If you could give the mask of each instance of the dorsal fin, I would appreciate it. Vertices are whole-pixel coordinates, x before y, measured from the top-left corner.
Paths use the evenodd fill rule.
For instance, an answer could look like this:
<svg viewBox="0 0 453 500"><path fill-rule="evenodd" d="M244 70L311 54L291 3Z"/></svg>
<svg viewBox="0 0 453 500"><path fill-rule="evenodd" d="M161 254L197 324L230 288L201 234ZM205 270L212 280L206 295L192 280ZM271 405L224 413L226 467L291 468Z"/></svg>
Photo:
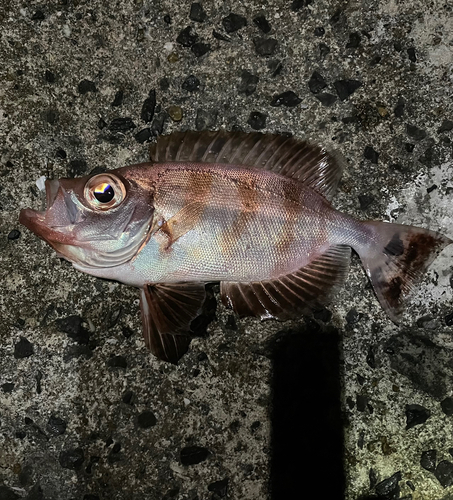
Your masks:
<svg viewBox="0 0 453 500"><path fill-rule="evenodd" d="M259 133L230 132L222 131L205 131L201 132L187 131L159 137L156 143L151 146L150 151L151 160L155 162L198 162L232 164L253 168L262 168L298 180L329 199L335 194L342 172L342 168L344 161L339 153L330 153L321 146L282 135L267 135Z"/></svg>

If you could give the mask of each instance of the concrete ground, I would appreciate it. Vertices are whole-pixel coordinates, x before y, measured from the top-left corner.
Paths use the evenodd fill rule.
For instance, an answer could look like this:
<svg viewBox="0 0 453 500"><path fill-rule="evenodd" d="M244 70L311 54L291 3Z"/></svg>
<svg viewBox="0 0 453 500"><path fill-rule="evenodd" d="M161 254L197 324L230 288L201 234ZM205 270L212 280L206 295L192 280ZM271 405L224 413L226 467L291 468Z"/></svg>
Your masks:
<svg viewBox="0 0 453 500"><path fill-rule="evenodd" d="M419 225L453 235L453 5L445 0L372 0L341 2L298 0L176 2L172 0L8 2L0 4L0 422L0 499L152 500L325 498L355 500L368 498L442 500L453 499L453 355L453 247L442 252L415 295L400 327L393 324L381 310L358 259L354 258L347 283L332 305L313 319L283 323L237 318L219 302L206 336L196 340L177 366L159 362L148 353L142 340L136 289L80 274L17 222L20 208L42 205L37 178L74 176L148 160L148 145L158 134L191 129L218 129L290 133L335 146L348 159L335 206L355 216Z"/></svg>

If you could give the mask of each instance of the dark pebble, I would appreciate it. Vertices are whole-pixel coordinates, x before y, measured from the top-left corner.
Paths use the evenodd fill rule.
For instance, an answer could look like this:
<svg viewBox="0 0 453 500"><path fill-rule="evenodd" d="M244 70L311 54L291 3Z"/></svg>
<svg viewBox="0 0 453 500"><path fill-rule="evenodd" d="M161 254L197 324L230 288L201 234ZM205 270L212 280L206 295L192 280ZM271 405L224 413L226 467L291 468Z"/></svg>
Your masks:
<svg viewBox="0 0 453 500"><path fill-rule="evenodd" d="M162 135L167 115L168 114L164 113L159 116L155 118L154 119L151 126L151 131L154 136Z"/></svg>
<svg viewBox="0 0 453 500"><path fill-rule="evenodd" d="M152 136L150 128L145 128L138 132L134 137L138 143L142 144L150 140Z"/></svg>
<svg viewBox="0 0 453 500"><path fill-rule="evenodd" d="M156 105L156 92L154 88L149 92L148 96L143 103L140 116L142 121L146 123L151 122L154 116Z"/></svg>
<svg viewBox="0 0 453 500"><path fill-rule="evenodd" d="M382 57L380 56L375 56L371 59L370 64L372 66L376 66L381 61Z"/></svg>
<svg viewBox="0 0 453 500"><path fill-rule="evenodd" d="M280 94L274 96L270 104L271 106L276 107L283 105L289 107L294 107L298 105L302 100L292 91L287 91Z"/></svg>
<svg viewBox="0 0 453 500"><path fill-rule="evenodd" d="M45 73L45 80L49 83L54 83L55 81L55 77L54 73L49 70L46 70Z"/></svg>
<svg viewBox="0 0 453 500"><path fill-rule="evenodd" d="M116 368L127 368L127 361L125 357L120 355L117 355L112 357L107 361L108 366Z"/></svg>
<svg viewBox="0 0 453 500"><path fill-rule="evenodd" d="M308 85L311 92L315 94L318 93L328 85L320 73L316 71L315 70L309 80Z"/></svg>
<svg viewBox="0 0 453 500"><path fill-rule="evenodd" d="M20 500L22 497L17 494L13 490L8 487L4 485L0 485L0 498L3 500Z"/></svg>
<svg viewBox="0 0 453 500"><path fill-rule="evenodd" d="M244 93L248 96L255 92L257 85L259 81L259 77L251 73L247 70L243 70L241 74L241 81L238 87L238 92Z"/></svg>
<svg viewBox="0 0 453 500"><path fill-rule="evenodd" d="M200 81L197 77L193 75L189 75L184 81L182 84L182 89L193 92L199 90L200 86Z"/></svg>
<svg viewBox="0 0 453 500"><path fill-rule="evenodd" d="M72 315L67 317L59 319L55 322L58 331L65 333L72 339L81 344L88 344L90 337L90 332L82 327L83 320L80 316L76 315Z"/></svg>
<svg viewBox="0 0 453 500"><path fill-rule="evenodd" d="M21 233L19 230L15 229L9 232L7 237L9 241L10 240L15 240L19 238L21 234Z"/></svg>
<svg viewBox="0 0 453 500"><path fill-rule="evenodd" d="M63 358L66 363L72 359L77 359L83 355L86 359L90 359L93 355L92 350L86 345L69 345L65 350L64 358Z"/></svg>
<svg viewBox="0 0 453 500"><path fill-rule="evenodd" d="M351 95L359 88L362 86L362 82L355 80L339 80L333 83L337 92L338 96L342 101L347 99Z"/></svg>
<svg viewBox="0 0 453 500"><path fill-rule="evenodd" d="M309 0L293 0L291 4L291 10L294 12L296 12L302 8L307 4L309 3Z"/></svg>
<svg viewBox="0 0 453 500"><path fill-rule="evenodd" d="M327 323L331 320L332 316L333 315L331 311L326 308L325 308L315 311L313 315L315 319L322 321L322 322Z"/></svg>
<svg viewBox="0 0 453 500"><path fill-rule="evenodd" d="M446 397L446 398L442 400L440 404L441 404L442 411L447 415L449 416L453 415L453 398L451 397Z"/></svg>
<svg viewBox="0 0 453 500"><path fill-rule="evenodd" d="M101 118L99 119L97 124L98 128L102 130L103 129L107 126L107 124L103 118Z"/></svg>
<svg viewBox="0 0 453 500"><path fill-rule="evenodd" d="M271 31L271 27L264 15L261 15L254 18L253 17L253 21L258 28L264 33L267 34Z"/></svg>
<svg viewBox="0 0 453 500"><path fill-rule="evenodd" d="M322 26L320 27L315 28L314 33L315 36L320 37L324 36L325 32L325 30Z"/></svg>
<svg viewBox="0 0 453 500"><path fill-rule="evenodd" d="M251 112L247 122L254 130L259 130L264 129L266 125L267 115L257 111L252 111L254 112Z"/></svg>
<svg viewBox="0 0 453 500"><path fill-rule="evenodd" d="M170 82L168 78L164 77L159 80L159 85L160 89L164 91L168 90L170 86Z"/></svg>
<svg viewBox="0 0 453 500"><path fill-rule="evenodd" d="M33 344L29 342L26 338L22 337L20 337L20 341L14 346L14 356L16 359L20 359L28 357L30 357L34 352Z"/></svg>
<svg viewBox="0 0 453 500"><path fill-rule="evenodd" d="M328 46L324 43L320 43L319 46L319 53L320 59L324 59L330 51L330 47Z"/></svg>
<svg viewBox="0 0 453 500"><path fill-rule="evenodd" d="M37 386L36 388L36 392L39 394L41 394L42 390L41 382L43 377L42 372L38 371L35 377Z"/></svg>
<svg viewBox="0 0 453 500"><path fill-rule="evenodd" d="M61 159L65 159L67 158L67 154L65 150L61 149L58 149L55 154L57 158Z"/></svg>
<svg viewBox="0 0 453 500"><path fill-rule="evenodd" d="M210 129L214 127L217 119L217 112L213 111L209 111L198 109L196 118L195 123L196 130L200 131L202 130L206 130Z"/></svg>
<svg viewBox="0 0 453 500"><path fill-rule="evenodd" d="M229 478L225 478L225 479L213 482L208 485L208 491L214 492L219 498L223 498L227 496Z"/></svg>
<svg viewBox="0 0 453 500"><path fill-rule="evenodd" d="M5 383L1 385L1 387L4 393L11 393L14 389L15 386L14 383Z"/></svg>
<svg viewBox="0 0 453 500"><path fill-rule="evenodd" d="M444 120L443 120L442 124L437 131L439 133L447 132L453 130L453 121L446 119Z"/></svg>
<svg viewBox="0 0 453 500"><path fill-rule="evenodd" d="M20 439L24 439L26 436L27 435L25 431L21 430L23 431L16 431L15 435L16 437L16 438ZM0 498L2 498L1 495Z"/></svg>
<svg viewBox="0 0 453 500"><path fill-rule="evenodd" d="M229 42L231 41L230 38L229 38L224 35L220 33L215 30L213 30L212 34L214 38L219 39L217 40Z"/></svg>
<svg viewBox="0 0 453 500"><path fill-rule="evenodd" d="M405 143L405 149L408 153L412 153L415 147L415 144L409 143Z"/></svg>
<svg viewBox="0 0 453 500"><path fill-rule="evenodd" d="M167 15L164 15L163 19L166 24L170 25L172 22L170 15L166 14Z"/></svg>
<svg viewBox="0 0 453 500"><path fill-rule="evenodd" d="M47 431L54 436L62 435L66 431L67 425L66 421L54 415L51 415L47 423L46 428Z"/></svg>
<svg viewBox="0 0 453 500"><path fill-rule="evenodd" d="M268 67L273 77L278 76L281 72L283 68L283 64L278 60L270 60L268 63Z"/></svg>
<svg viewBox="0 0 453 500"><path fill-rule="evenodd" d="M453 326L453 312L445 316L445 322L447 326Z"/></svg>
<svg viewBox="0 0 453 500"><path fill-rule="evenodd" d="M32 16L31 19L34 20L38 20L40 21L45 19L45 15L44 14L41 10L37 10Z"/></svg>
<svg viewBox="0 0 453 500"><path fill-rule="evenodd" d="M334 95L329 93L319 93L321 94L316 94L315 97L320 101L323 106L329 107L333 105L337 99L337 96Z"/></svg>
<svg viewBox="0 0 453 500"><path fill-rule="evenodd" d="M247 22L246 18L240 15L234 13L230 13L230 14L222 19L222 24L226 32L229 33L235 32L244 27L247 26Z"/></svg>
<svg viewBox="0 0 453 500"><path fill-rule="evenodd" d="M437 451L434 449L430 450L429 450L422 452L420 462L421 467L433 473L436 468Z"/></svg>
<svg viewBox="0 0 453 500"><path fill-rule="evenodd" d="M52 125L56 123L57 122L59 118L59 114L57 110L52 109L48 109L44 114L44 117L47 122Z"/></svg>
<svg viewBox="0 0 453 500"><path fill-rule="evenodd" d="M417 141L422 140L427 136L426 131L417 127L417 126L410 124L406 124L406 130L407 134L415 140Z"/></svg>
<svg viewBox="0 0 453 500"><path fill-rule="evenodd" d="M133 121L132 118L128 117L119 117L121 118L116 118L111 121L109 127L108 127L111 132L121 132L123 133L133 129L137 127L136 126Z"/></svg>
<svg viewBox="0 0 453 500"><path fill-rule="evenodd" d="M397 472L390 477L382 481L375 486L375 490L379 497L384 498L388 500L395 500L399 498L400 492L399 482L402 478L401 472Z"/></svg>
<svg viewBox="0 0 453 500"><path fill-rule="evenodd" d="M349 34L349 40L347 44L346 43L346 48L355 48L359 47L360 43L361 43L361 39L360 35L356 32Z"/></svg>
<svg viewBox="0 0 453 500"><path fill-rule="evenodd" d="M439 187L435 184L434 184L428 188L427 189L427 193L430 193L437 189Z"/></svg>
<svg viewBox="0 0 453 500"><path fill-rule="evenodd" d="M364 157L370 161L371 163L376 164L378 163L379 153L380 152L375 151L373 147L369 146L366 146L364 152Z"/></svg>
<svg viewBox="0 0 453 500"><path fill-rule="evenodd" d="M415 48L412 47L407 49L407 53L410 60L410 61L415 63L417 60L415 49Z"/></svg>
<svg viewBox="0 0 453 500"><path fill-rule="evenodd" d="M367 408L367 406L369 399L366 395L357 395L356 398L356 406L358 411L360 412L364 412Z"/></svg>
<svg viewBox="0 0 453 500"><path fill-rule="evenodd" d="M366 210L369 206L371 206L374 201L374 199L372 196L368 195L359 195L358 198L360 206L360 207L362 210Z"/></svg>
<svg viewBox="0 0 453 500"><path fill-rule="evenodd" d="M372 468L370 468L368 475L370 484L370 488L374 488L377 483L377 476L376 471Z"/></svg>
<svg viewBox="0 0 453 500"><path fill-rule="evenodd" d="M424 151L423 155L418 158L418 160L422 163L426 165L430 165L433 159L434 155L434 148L431 146Z"/></svg>
<svg viewBox="0 0 453 500"><path fill-rule="evenodd" d="M198 40L198 35L193 31L191 26L188 26L181 31L175 41L185 47L190 47L195 44Z"/></svg>
<svg viewBox="0 0 453 500"><path fill-rule="evenodd" d="M422 406L417 404L413 404L411 405L406 405L406 411L405 409L406 417L406 430L407 430L417 425L423 424L431 416L431 412Z"/></svg>
<svg viewBox="0 0 453 500"><path fill-rule="evenodd" d="M134 393L131 391L129 390L124 392L122 398L122 402L129 405L133 405L134 403Z"/></svg>
<svg viewBox="0 0 453 500"><path fill-rule="evenodd" d="M180 460L183 465L194 465L202 462L206 460L210 453L207 448L196 446L189 446L182 449L180 453Z"/></svg>
<svg viewBox="0 0 453 500"><path fill-rule="evenodd" d="M119 90L115 95L114 99L111 104L111 106L116 107L118 107L122 105L123 104L124 94L123 90Z"/></svg>
<svg viewBox="0 0 453 500"><path fill-rule="evenodd" d="M270 38L263 38L254 38L253 41L257 54L261 56L269 56L273 54L276 50L278 46L277 40Z"/></svg>
<svg viewBox="0 0 453 500"><path fill-rule="evenodd" d="M413 485L412 481L408 480L407 482L406 480L406 484L412 491L416 491L414 490L416 489L414 483Z"/></svg>
<svg viewBox="0 0 453 500"><path fill-rule="evenodd" d="M404 115L405 103L404 99L400 98L398 101L397 105L394 110L394 113L397 118L399 118L403 116Z"/></svg>
<svg viewBox="0 0 453 500"><path fill-rule="evenodd" d="M154 426L154 424L155 426L157 421L155 416L152 411L148 410L144 411L138 415L137 420L138 425L140 428L147 429Z"/></svg>
<svg viewBox="0 0 453 500"><path fill-rule="evenodd" d="M434 473L435 476L443 487L445 488L453 485L453 464L447 460L443 460L438 464Z"/></svg>
<svg viewBox="0 0 453 500"><path fill-rule="evenodd" d="M196 57L200 57L204 55L209 52L211 48L210 44L199 42L192 45L191 50Z"/></svg>
<svg viewBox="0 0 453 500"><path fill-rule="evenodd" d="M28 494L25 498L25 500L45 500L44 494L42 489L39 483L36 483L30 490Z"/></svg>
<svg viewBox="0 0 453 500"><path fill-rule="evenodd" d="M202 22L206 19L207 15L202 6L200 3L193 3L191 6L189 16L190 19L197 22Z"/></svg>
<svg viewBox="0 0 453 500"><path fill-rule="evenodd" d="M89 92L95 92L97 91L95 83L91 81L85 79L78 83L78 92L81 94L85 94Z"/></svg>
<svg viewBox="0 0 453 500"><path fill-rule="evenodd" d="M362 315L354 308L353 307L346 315L346 322L349 324L356 324L361 319Z"/></svg>
<svg viewBox="0 0 453 500"><path fill-rule="evenodd" d="M62 467L68 469L75 470L79 469L82 465L84 460L84 451L80 448L68 449L70 450L61 451L59 457L59 462Z"/></svg>

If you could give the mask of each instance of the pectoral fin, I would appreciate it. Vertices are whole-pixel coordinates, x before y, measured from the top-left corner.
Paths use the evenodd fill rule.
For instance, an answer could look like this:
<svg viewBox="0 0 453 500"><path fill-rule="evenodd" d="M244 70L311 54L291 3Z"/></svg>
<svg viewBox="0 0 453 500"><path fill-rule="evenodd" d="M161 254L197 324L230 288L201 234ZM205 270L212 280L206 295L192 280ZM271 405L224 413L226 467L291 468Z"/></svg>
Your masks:
<svg viewBox="0 0 453 500"><path fill-rule="evenodd" d="M275 279L256 282L239 283L233 282L221 282L221 296L224 304L230 306L239 316L256 316L262 319L274 318L284 320L300 316L321 307L344 281L348 271L350 256L350 247L338 245L333 247L306 266L291 274L281 276Z"/></svg>
<svg viewBox="0 0 453 500"><path fill-rule="evenodd" d="M191 322L200 315L206 295L204 284L199 283L163 284L147 285L140 289L140 301L144 340L147 346L155 356L164 361L176 363L188 349L191 340L190 331Z"/></svg>
<svg viewBox="0 0 453 500"><path fill-rule="evenodd" d="M172 217L163 223L159 230L161 232L166 235L168 241L166 246L166 250L170 248L174 242L194 228L199 221L205 207L200 203L194 202L186 205Z"/></svg>

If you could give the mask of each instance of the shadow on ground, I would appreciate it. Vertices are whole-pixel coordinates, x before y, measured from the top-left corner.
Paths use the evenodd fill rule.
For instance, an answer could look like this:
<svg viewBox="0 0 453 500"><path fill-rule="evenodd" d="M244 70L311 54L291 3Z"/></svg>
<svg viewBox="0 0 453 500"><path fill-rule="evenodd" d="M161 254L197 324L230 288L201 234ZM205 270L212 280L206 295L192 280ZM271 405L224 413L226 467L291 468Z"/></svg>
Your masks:
<svg viewBox="0 0 453 500"><path fill-rule="evenodd" d="M300 329L283 331L273 340L271 346L273 362L272 438L271 481L272 500L278 500L284 498L300 498L302 493L315 485L322 497L334 500L344 498L343 441L343 424L340 401L341 401L340 334L336 329L323 330L317 323L307 321L307 325Z"/></svg>

